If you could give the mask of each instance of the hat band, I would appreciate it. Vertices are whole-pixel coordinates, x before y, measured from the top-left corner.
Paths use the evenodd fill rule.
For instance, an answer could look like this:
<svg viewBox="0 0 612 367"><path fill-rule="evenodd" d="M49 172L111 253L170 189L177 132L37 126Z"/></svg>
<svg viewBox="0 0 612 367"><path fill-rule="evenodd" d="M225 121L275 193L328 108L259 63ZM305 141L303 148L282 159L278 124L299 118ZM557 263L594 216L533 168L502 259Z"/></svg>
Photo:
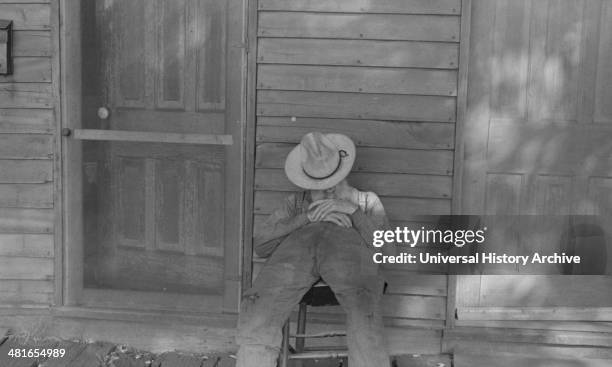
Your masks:
<svg viewBox="0 0 612 367"><path fill-rule="evenodd" d="M311 176L302 166L303 173L308 177L312 179L319 180L323 180L333 176L340 168L342 164L342 159L348 156L348 153L344 150L339 150L338 154L340 158L336 167L331 173L325 176L321 177Z"/></svg>

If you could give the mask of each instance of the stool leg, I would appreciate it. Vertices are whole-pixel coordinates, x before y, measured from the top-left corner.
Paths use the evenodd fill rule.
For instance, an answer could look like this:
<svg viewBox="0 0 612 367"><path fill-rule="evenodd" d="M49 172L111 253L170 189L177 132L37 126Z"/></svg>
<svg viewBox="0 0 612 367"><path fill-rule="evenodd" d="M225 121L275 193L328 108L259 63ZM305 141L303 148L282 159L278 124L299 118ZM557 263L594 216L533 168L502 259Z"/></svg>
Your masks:
<svg viewBox="0 0 612 367"><path fill-rule="evenodd" d="M297 334L305 334L306 330L306 321L307 307L306 303L299 303L299 308L297 324ZM303 352L305 343L305 338L299 336L296 340L296 352Z"/></svg>
<svg viewBox="0 0 612 367"><path fill-rule="evenodd" d="M282 336L283 336L282 340L281 351L279 358L279 364L278 362L279 367L288 367L289 353L289 343L290 327L290 323L288 319L283 327L282 332Z"/></svg>
<svg viewBox="0 0 612 367"><path fill-rule="evenodd" d="M297 325L297 334L306 334L306 326L307 304L304 302L300 302L299 307ZM305 341L305 337L296 337L296 352L299 353L304 351ZM296 360L294 367L303 367L303 360Z"/></svg>

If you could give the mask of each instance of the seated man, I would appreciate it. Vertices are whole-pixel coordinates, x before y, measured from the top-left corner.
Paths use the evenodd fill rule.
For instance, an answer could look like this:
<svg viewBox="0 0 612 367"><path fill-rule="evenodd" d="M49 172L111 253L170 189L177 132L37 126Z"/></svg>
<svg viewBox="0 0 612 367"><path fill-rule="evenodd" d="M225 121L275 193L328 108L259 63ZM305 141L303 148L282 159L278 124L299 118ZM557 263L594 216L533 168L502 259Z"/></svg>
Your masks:
<svg viewBox="0 0 612 367"><path fill-rule="evenodd" d="M350 186L345 180L355 160L355 145L348 137L338 134L323 134L315 132L305 135L300 144L289 153L285 163L285 171L289 180L305 191L288 196L282 204L254 234L254 249L259 256L269 257L251 289L245 292L242 302L237 341L239 347L237 367L275 367L280 349L283 325L303 296L320 277L330 286L347 315L347 341L349 352L349 367L386 367L390 365L383 338L383 329L380 305L384 282L372 257L373 252L372 243L373 231L387 227L387 221L384 209L377 195L371 192L362 192Z"/></svg>

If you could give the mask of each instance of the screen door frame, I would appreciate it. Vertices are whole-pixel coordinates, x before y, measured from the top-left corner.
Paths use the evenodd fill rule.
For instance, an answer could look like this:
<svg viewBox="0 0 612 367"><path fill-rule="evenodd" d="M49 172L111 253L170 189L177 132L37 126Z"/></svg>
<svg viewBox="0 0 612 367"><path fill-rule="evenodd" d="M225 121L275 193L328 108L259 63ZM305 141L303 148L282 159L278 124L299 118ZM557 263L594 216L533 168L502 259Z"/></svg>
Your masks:
<svg viewBox="0 0 612 367"><path fill-rule="evenodd" d="M62 305L103 308L144 309L214 313L223 312L234 313L238 311L241 287L243 253L245 227L250 227L248 216L245 212L245 203L252 195L251 179L245 176L253 162L246 153L248 138L254 138L254 129L247 129L247 84L247 0L228 0L227 36L226 129L222 139L226 148L225 176L226 188L224 200L225 206L223 295L209 295L167 294L152 292L113 290L97 290L84 288L84 257L82 203L82 140L74 136L81 128L81 72L83 59L81 53L81 0L60 0L60 54L61 76L62 177L63 183L60 194L64 208L62 222L63 242ZM228 135L232 145L226 144Z"/></svg>

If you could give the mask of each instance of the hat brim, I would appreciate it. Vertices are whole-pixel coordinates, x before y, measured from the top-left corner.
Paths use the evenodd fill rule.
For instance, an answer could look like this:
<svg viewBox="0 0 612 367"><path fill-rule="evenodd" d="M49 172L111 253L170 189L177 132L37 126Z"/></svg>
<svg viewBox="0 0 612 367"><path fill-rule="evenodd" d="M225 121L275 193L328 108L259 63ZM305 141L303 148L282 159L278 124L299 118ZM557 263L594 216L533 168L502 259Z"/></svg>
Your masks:
<svg viewBox="0 0 612 367"><path fill-rule="evenodd" d="M285 162L285 172L290 181L297 186L304 189L315 190L324 190L333 187L342 181L351 171L356 155L356 149L354 144L351 139L341 134L327 134L325 135L339 150L343 150L348 154L341 158L340 165L337 171L332 175L324 179L315 179L307 176L302 167L302 158L304 153L301 145L299 144L289 153Z"/></svg>

